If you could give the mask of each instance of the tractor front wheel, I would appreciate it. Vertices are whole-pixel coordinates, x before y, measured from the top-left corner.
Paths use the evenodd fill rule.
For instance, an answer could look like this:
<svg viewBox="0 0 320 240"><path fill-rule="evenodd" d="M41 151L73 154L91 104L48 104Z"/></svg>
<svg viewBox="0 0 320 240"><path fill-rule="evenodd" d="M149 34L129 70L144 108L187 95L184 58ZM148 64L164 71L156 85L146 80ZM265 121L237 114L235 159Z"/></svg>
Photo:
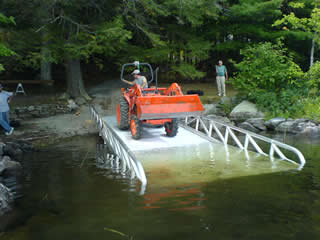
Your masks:
<svg viewBox="0 0 320 240"><path fill-rule="evenodd" d="M164 125L166 133L167 136L169 137L173 137L177 135L178 129L178 120L176 119L172 119L172 122L166 122Z"/></svg>
<svg viewBox="0 0 320 240"><path fill-rule="evenodd" d="M119 129L124 130L128 129L129 127L129 105L126 99L122 96L120 96L119 100L119 104L117 104L117 120L119 128Z"/></svg>
<svg viewBox="0 0 320 240"><path fill-rule="evenodd" d="M137 140L141 138L142 134L142 122L138 119L136 115L132 115L131 117L130 126L131 132L133 139L136 139Z"/></svg>

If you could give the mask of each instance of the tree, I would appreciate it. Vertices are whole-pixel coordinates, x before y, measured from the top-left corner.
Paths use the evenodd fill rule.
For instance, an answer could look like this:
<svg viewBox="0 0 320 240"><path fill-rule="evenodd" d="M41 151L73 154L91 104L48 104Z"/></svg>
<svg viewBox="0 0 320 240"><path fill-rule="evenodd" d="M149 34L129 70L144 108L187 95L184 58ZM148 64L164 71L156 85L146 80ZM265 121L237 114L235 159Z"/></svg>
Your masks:
<svg viewBox="0 0 320 240"><path fill-rule="evenodd" d="M238 71L233 80L233 85L239 92L247 97L251 100L255 101L259 107L265 111L269 111L275 115L285 112L294 113L299 110L296 103L299 89L304 89L302 78L304 74L298 65L293 61L293 57L289 54L287 50L279 40L277 44L268 43L261 43L250 46L240 51L243 56L243 58L241 62L234 64Z"/></svg>
<svg viewBox="0 0 320 240"><path fill-rule="evenodd" d="M90 99L85 90L81 70L81 60L87 61L92 58L96 54L100 54L106 57L115 56L120 49L125 46L127 41L131 36L130 32L124 29L124 25L121 16L116 16L112 11L112 4L116 8L116 2L94 1L59 0L60 1L45 1L50 7L49 11L51 14L45 24L39 28L39 32L45 30L47 37L47 47L57 62L64 62L66 67L68 92L72 97L77 97L81 96L87 99Z"/></svg>
<svg viewBox="0 0 320 240"><path fill-rule="evenodd" d="M203 39L203 26L204 22L217 18L221 8L218 3L224 1L194 0L171 0L167 1L157 0L142 0L140 1L125 1L123 8L123 15L125 16L127 28L134 34L131 43L128 49L130 54L126 54L125 58L131 61L137 59L154 63L160 64L173 73L178 73L184 77L193 78L205 76L204 72L199 71L197 63L208 58L210 49L212 45L209 40Z"/></svg>
<svg viewBox="0 0 320 240"><path fill-rule="evenodd" d="M213 48L211 52L212 57L216 59L221 58L223 59L227 57L235 60L240 58L239 49L242 49L253 43L265 42L266 41L273 42L284 34L279 30L272 28L272 24L277 18L281 16L281 8L282 0L228 0L223 6L223 12L217 21L209 21L202 27L207 30L203 33L206 39L210 39L213 44Z"/></svg>
<svg viewBox="0 0 320 240"><path fill-rule="evenodd" d="M318 0L313 1L312 3L314 7L309 17L304 17L300 18L296 16L295 12L292 11L291 13L283 16L282 19L276 21L273 25L274 26L284 26L284 29L287 29L287 26L292 29L300 29L306 32L309 36L312 42L311 46L310 55L310 68L312 67L314 60L314 54L315 46L316 44L320 44L320 1ZM294 9L304 8L305 7L305 3L301 2L291 2L289 5Z"/></svg>
<svg viewBox="0 0 320 240"><path fill-rule="evenodd" d="M0 35L0 57L3 56L7 57L8 56L14 55L15 53L7 47L5 43L5 39ZM14 18L12 17L7 17L1 13L0 14L0 24L15 24ZM4 69L3 65L0 62L0 71L1 73Z"/></svg>

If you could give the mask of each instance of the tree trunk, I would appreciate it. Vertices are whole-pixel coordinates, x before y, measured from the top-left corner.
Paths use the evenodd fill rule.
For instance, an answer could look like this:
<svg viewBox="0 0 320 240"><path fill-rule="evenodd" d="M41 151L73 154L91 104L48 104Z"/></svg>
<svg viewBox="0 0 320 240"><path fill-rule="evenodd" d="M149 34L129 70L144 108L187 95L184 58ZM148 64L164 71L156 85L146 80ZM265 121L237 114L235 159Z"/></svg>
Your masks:
<svg viewBox="0 0 320 240"><path fill-rule="evenodd" d="M41 52L42 56L41 65L41 75L40 79L45 81L48 80L52 80L52 73L51 66L51 62L47 61L47 60L50 56L50 51L47 47L43 46Z"/></svg>
<svg viewBox="0 0 320 240"><path fill-rule="evenodd" d="M312 67L314 60L314 56L315 42L315 35L312 40L312 44L310 54L310 69Z"/></svg>
<svg viewBox="0 0 320 240"><path fill-rule="evenodd" d="M81 70L80 61L79 59L68 59L66 63L67 77L67 91L70 96L75 98L78 97L82 97L86 99L87 100L91 100L84 87Z"/></svg>

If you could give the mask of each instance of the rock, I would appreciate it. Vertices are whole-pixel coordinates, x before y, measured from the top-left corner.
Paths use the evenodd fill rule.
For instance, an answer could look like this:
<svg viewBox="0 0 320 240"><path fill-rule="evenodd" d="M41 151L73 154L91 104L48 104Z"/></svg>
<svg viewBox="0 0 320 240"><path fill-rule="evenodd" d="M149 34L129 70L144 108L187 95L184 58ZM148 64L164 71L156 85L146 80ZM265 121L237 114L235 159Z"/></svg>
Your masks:
<svg viewBox="0 0 320 240"><path fill-rule="evenodd" d="M40 117L49 117L50 115L50 113L48 111L44 110L39 113Z"/></svg>
<svg viewBox="0 0 320 240"><path fill-rule="evenodd" d="M34 111L31 113L32 117L39 118L41 116L40 111Z"/></svg>
<svg viewBox="0 0 320 240"><path fill-rule="evenodd" d="M294 124L294 120L288 120L283 122L282 122L277 126L275 130L279 132L289 132L289 128L290 130L293 124Z"/></svg>
<svg viewBox="0 0 320 240"><path fill-rule="evenodd" d="M29 111L34 111L35 109L35 107L34 106L30 106L26 109Z"/></svg>
<svg viewBox="0 0 320 240"><path fill-rule="evenodd" d="M223 116L220 116L212 114L205 117L207 117L207 118L218 121L219 122L225 123L230 125L234 125L232 121L228 118Z"/></svg>
<svg viewBox="0 0 320 240"><path fill-rule="evenodd" d="M261 131L265 131L267 129L265 125L264 119L262 118L251 118L246 121L246 122L250 123L253 126Z"/></svg>
<svg viewBox="0 0 320 240"><path fill-rule="evenodd" d="M75 102L74 100L70 99L69 98L67 107L71 110L77 110L79 107Z"/></svg>
<svg viewBox="0 0 320 240"><path fill-rule="evenodd" d="M70 95L68 93L65 93L61 94L58 98L58 100L66 100L70 98Z"/></svg>
<svg viewBox="0 0 320 240"><path fill-rule="evenodd" d="M268 129L272 130L276 130L274 129L281 123L285 121L286 121L286 119L281 117L275 117L277 118L273 118L265 122L265 125Z"/></svg>
<svg viewBox="0 0 320 240"><path fill-rule="evenodd" d="M302 132L298 133L299 136L303 136L313 138L319 138L320 136L320 126L311 127L309 126L305 128Z"/></svg>
<svg viewBox="0 0 320 240"><path fill-rule="evenodd" d="M217 114L218 110L217 108L217 104L203 104L203 105L205 109L205 110L203 114L206 116L206 115Z"/></svg>
<svg viewBox="0 0 320 240"><path fill-rule="evenodd" d="M203 114L206 116L209 115L215 115L226 116L226 114L224 110L220 104L205 104L203 105L205 109L205 110Z"/></svg>
<svg viewBox="0 0 320 240"><path fill-rule="evenodd" d="M223 96L220 100L220 104L225 105L230 105L231 107L232 103L232 99L231 98L227 96Z"/></svg>
<svg viewBox="0 0 320 240"><path fill-rule="evenodd" d="M216 121L219 122L231 125L233 125L235 124L226 117L216 115L210 114L212 115L205 116L208 118ZM216 124L216 127L221 131L222 131L226 128L222 125L218 124ZM204 120L204 123L207 125L205 126L209 126L209 125L208 121Z"/></svg>
<svg viewBox="0 0 320 240"><path fill-rule="evenodd" d="M82 97L77 97L75 100L76 104L81 105L83 105L87 103L87 101Z"/></svg>
<svg viewBox="0 0 320 240"><path fill-rule="evenodd" d="M248 122L245 122L241 123L237 126L240 128L256 133L260 132L260 130L256 128L251 124Z"/></svg>
<svg viewBox="0 0 320 240"><path fill-rule="evenodd" d="M0 175L5 176L13 176L20 175L22 171L22 167L20 163L15 161L12 161L10 157L8 156L4 156L0 161Z"/></svg>
<svg viewBox="0 0 320 240"><path fill-rule="evenodd" d="M1 142L0 143L0 157L4 155L4 147L7 145Z"/></svg>
<svg viewBox="0 0 320 240"><path fill-rule="evenodd" d="M10 204L12 203L13 199L12 195L9 190L9 189L4 186L4 185L0 183L0 215L2 215L6 213L11 210Z"/></svg>
<svg viewBox="0 0 320 240"><path fill-rule="evenodd" d="M244 100L233 109L230 114L230 118L232 121L241 122L242 122L250 118L263 118L264 116L265 115L261 112L257 110L256 105L248 101Z"/></svg>
<svg viewBox="0 0 320 240"><path fill-rule="evenodd" d="M7 155L16 160L21 160L23 153L21 149L20 148L19 144L13 143L7 143L3 149L4 150L4 154Z"/></svg>
<svg viewBox="0 0 320 240"><path fill-rule="evenodd" d="M308 127L316 127L316 124L312 122L307 119L297 119L295 120L288 120L279 124L276 128L275 130L279 132L285 132L292 133L296 134L302 132Z"/></svg>

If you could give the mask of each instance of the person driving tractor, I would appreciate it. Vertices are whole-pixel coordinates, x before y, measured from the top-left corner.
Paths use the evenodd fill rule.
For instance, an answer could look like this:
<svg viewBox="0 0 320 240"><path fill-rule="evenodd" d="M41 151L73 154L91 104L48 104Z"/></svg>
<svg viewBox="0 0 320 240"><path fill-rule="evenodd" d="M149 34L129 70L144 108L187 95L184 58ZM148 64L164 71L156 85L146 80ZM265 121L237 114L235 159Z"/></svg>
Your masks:
<svg viewBox="0 0 320 240"><path fill-rule="evenodd" d="M122 79L123 81L131 85L135 85L136 84L141 85L139 86L143 89L148 88L148 83L146 77L142 76L139 70L135 69L137 70L135 70L130 74L134 75L134 79L136 79L132 81L128 81L124 79Z"/></svg>

